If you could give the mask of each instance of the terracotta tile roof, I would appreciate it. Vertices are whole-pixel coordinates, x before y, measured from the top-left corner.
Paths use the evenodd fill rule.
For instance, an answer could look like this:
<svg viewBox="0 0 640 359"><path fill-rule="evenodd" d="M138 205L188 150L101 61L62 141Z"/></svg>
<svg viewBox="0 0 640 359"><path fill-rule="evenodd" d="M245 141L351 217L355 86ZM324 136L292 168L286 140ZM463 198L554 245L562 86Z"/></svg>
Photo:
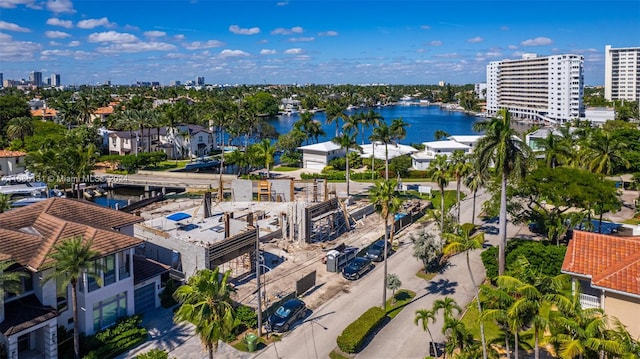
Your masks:
<svg viewBox="0 0 640 359"><path fill-rule="evenodd" d="M98 115L107 114L112 114L114 111L113 107L107 106L109 107L101 107L97 108L94 112L94 114Z"/></svg>
<svg viewBox="0 0 640 359"><path fill-rule="evenodd" d="M45 109L43 108L44 109L32 110L31 111L31 116L34 117L44 117L42 118L51 117L56 117L58 112L54 109L50 108Z"/></svg>
<svg viewBox="0 0 640 359"><path fill-rule="evenodd" d="M28 154L27 153L20 151L0 150L0 158L4 158L17 157L25 156Z"/></svg>
<svg viewBox="0 0 640 359"><path fill-rule="evenodd" d="M620 237L580 231L574 231L572 239L569 243L562 267L563 272L591 277L591 286L606 288L636 295L640 295L640 237Z"/></svg>
<svg viewBox="0 0 640 359"><path fill-rule="evenodd" d="M48 200L12 210L4 213L0 213L0 252L8 255L19 264L26 266L35 271L39 270L48 262L49 254L55 245L61 241L76 236L81 236L87 240L93 240L92 249L96 250L100 255L105 255L136 246L143 242L134 237L120 233L113 229L143 221L141 217L136 216L99 206L85 201L62 198L53 198Z"/></svg>

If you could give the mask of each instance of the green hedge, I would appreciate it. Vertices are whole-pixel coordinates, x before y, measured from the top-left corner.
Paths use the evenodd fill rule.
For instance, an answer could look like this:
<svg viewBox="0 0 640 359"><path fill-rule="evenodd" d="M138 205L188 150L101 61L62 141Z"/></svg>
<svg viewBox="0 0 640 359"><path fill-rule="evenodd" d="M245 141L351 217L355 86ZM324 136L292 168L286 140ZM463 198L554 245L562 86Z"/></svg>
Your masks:
<svg viewBox="0 0 640 359"><path fill-rule="evenodd" d="M507 275L512 269L513 263L517 260L519 256L524 256L530 262L531 266L546 275L553 276L560 274L560 272L566 251L566 246L557 246L548 242L535 241L524 239L513 239L508 242L506 249L505 268ZM498 247L491 247L481 253L481 257L486 270L486 276L493 281L498 275Z"/></svg>
<svg viewBox="0 0 640 359"><path fill-rule="evenodd" d="M148 336L147 330L141 326L141 316L133 316L119 320L115 326L103 330L97 333L93 336L87 338L87 342L90 343L90 352L82 358L89 359L107 359L114 358L118 355L146 341Z"/></svg>
<svg viewBox="0 0 640 359"><path fill-rule="evenodd" d="M386 311L379 307L372 307L364 313L356 320L347 327L337 339L338 348L347 353L355 353L360 350L368 335L378 327L386 317Z"/></svg>

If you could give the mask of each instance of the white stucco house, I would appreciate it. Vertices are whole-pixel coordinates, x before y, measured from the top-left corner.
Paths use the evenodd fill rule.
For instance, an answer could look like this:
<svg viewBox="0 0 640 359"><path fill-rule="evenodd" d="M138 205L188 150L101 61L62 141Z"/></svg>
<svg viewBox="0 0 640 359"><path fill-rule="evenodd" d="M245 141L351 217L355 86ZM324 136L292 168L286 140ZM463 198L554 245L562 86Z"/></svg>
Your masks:
<svg viewBox="0 0 640 359"><path fill-rule="evenodd" d="M164 127L145 129L142 134L139 130L125 131L114 131L109 134L109 153L122 155L139 153L143 151L148 151L149 147L153 151L164 151L167 155L169 159L192 158L205 156L216 147L212 131L202 126L193 125L178 125L173 128Z"/></svg>
<svg viewBox="0 0 640 359"><path fill-rule="evenodd" d="M385 152L385 147L384 143L376 142L377 143L365 144L360 146L362 150L360 156L363 158L371 158L373 155L375 159L384 160L386 155ZM417 149L411 146L399 144L388 144L386 147L386 151L388 154L388 160L402 155L411 154L419 151Z"/></svg>
<svg viewBox="0 0 640 359"><path fill-rule="evenodd" d="M417 170L425 170L429 168L430 163L436 156L441 155L450 156L456 151L461 151L466 154L471 153L472 146L452 140L445 140L439 141L424 142L425 149L421 151L412 154L412 167Z"/></svg>
<svg viewBox="0 0 640 359"><path fill-rule="evenodd" d="M22 280L22 290L19 294L7 293L0 301L0 342L7 347L10 358L57 358L57 328L61 326L67 329L73 329L73 318L70 288L53 279L45 282L45 278L54 270L49 267L53 264L50 254L56 245L69 238L80 236L85 240L92 240L92 249L99 253L94 262L102 281L101 285L84 273L78 282L78 315L80 332L90 335L115 323L118 318L138 313L142 310L159 307L160 276L169 269L135 256L135 248L143 242L133 236L133 224L143 221L143 218L96 205L86 201L62 198L52 198L31 205L0 213L0 260L11 260L14 264L8 270L25 272L26 276ZM134 261L139 267L142 271L135 268Z"/></svg>
<svg viewBox="0 0 640 359"><path fill-rule="evenodd" d="M25 158L27 154L24 152L18 151L0 150L0 178L4 176L8 176L24 172L25 166Z"/></svg>
<svg viewBox="0 0 640 359"><path fill-rule="evenodd" d="M307 169L320 170L327 166L330 160L336 158L345 156L346 151L336 144L330 141L308 145L297 148L303 152L303 168Z"/></svg>

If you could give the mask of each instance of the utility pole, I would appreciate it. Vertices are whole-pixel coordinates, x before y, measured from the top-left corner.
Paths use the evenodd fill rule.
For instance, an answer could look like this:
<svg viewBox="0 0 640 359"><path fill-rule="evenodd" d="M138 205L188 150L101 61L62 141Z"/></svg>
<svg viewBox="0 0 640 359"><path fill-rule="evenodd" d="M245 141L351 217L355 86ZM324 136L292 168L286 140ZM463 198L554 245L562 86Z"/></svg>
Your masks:
<svg viewBox="0 0 640 359"><path fill-rule="evenodd" d="M259 236L259 227L256 220L256 273L257 289L258 307L257 311L258 327L258 336L261 337L262 335L262 315L261 294L260 271L260 256L259 243L260 245Z"/></svg>

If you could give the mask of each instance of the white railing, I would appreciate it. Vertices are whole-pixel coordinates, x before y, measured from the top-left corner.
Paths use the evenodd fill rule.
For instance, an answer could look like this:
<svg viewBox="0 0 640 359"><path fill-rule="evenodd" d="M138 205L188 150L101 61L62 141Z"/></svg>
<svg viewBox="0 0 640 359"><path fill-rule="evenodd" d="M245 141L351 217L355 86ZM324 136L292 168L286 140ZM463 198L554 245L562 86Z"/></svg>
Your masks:
<svg viewBox="0 0 640 359"><path fill-rule="evenodd" d="M590 308L600 308L600 298L597 296L590 295L586 294L580 294L580 302L583 309Z"/></svg>

